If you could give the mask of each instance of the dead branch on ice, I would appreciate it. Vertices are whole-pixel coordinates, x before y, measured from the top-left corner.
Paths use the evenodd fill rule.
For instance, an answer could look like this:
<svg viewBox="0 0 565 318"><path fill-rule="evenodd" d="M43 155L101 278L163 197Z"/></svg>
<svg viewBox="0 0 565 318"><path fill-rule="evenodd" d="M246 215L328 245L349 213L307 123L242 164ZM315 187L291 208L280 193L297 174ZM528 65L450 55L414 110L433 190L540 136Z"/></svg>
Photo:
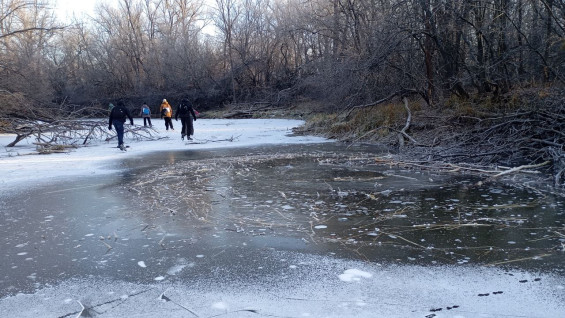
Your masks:
<svg viewBox="0 0 565 318"><path fill-rule="evenodd" d="M520 173L531 174L540 174L540 172L536 170L530 170L548 165L550 162L548 161L538 164L523 165L514 168L498 166L494 168L493 167L463 164L457 165L453 163L437 162L421 162L401 161L393 159L389 157L378 157L374 159L376 163L405 167L411 167L420 169L424 169L440 171L450 173L464 172L472 174L487 175L487 181L491 181L498 178L512 174ZM481 185L482 183L477 184Z"/></svg>
<svg viewBox="0 0 565 318"><path fill-rule="evenodd" d="M11 119L3 121L10 125L5 131L16 135L14 141L8 144L7 147L13 147L26 138L33 138L39 154L45 154L67 152L72 149L87 145L94 140L101 140L108 141L116 138L115 130L108 130L106 120L92 120L86 119L68 120L42 121L22 119ZM135 140L155 140L159 139L155 130L149 127L125 125L124 135Z"/></svg>
<svg viewBox="0 0 565 318"><path fill-rule="evenodd" d="M499 173L491 177L494 179L511 173L517 172L521 172L519 171L527 169L538 168L547 165L551 163L550 161L546 161L544 162L539 164L529 165L524 165L507 170Z"/></svg>
<svg viewBox="0 0 565 318"><path fill-rule="evenodd" d="M212 142L222 142L224 141L233 142L238 139L241 135L237 136L231 136L230 138L222 139L218 139L214 140L210 139L206 139L197 141L193 141L189 143L193 144L204 144Z"/></svg>

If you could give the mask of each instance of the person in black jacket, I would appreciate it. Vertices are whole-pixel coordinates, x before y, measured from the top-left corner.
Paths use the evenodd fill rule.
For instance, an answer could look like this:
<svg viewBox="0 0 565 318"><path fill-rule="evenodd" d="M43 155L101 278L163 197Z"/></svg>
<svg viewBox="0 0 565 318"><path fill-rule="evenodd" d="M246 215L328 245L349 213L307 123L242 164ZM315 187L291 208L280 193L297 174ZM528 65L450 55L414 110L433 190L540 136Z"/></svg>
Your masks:
<svg viewBox="0 0 565 318"><path fill-rule="evenodd" d="M184 98L179 105L176 111L175 120L178 121L179 116L181 119L182 127L181 134L181 138L183 141L186 135L187 140L192 140L191 135L194 135L193 118L196 122L196 115L192 106L190 102L187 98Z"/></svg>
<svg viewBox="0 0 565 318"><path fill-rule="evenodd" d="M118 138L118 147L123 151L127 150L123 141L124 129L124 124L126 120L126 116L129 119L132 126L134 124L132 116L129 110L124 105L123 101L119 101L115 107L111 111L109 118L109 130L111 130L113 125L116 131Z"/></svg>

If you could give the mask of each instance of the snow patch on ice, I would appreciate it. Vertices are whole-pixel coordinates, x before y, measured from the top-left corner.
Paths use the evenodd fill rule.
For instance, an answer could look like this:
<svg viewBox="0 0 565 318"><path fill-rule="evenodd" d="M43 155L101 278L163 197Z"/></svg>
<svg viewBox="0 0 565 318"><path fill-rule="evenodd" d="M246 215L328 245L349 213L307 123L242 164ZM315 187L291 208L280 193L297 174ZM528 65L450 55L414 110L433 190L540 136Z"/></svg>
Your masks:
<svg viewBox="0 0 565 318"><path fill-rule="evenodd" d="M357 269L349 269L344 271L344 273L339 275L339 279L342 281L347 282L352 282L359 281L363 278L367 279L372 277L373 275L370 273Z"/></svg>
<svg viewBox="0 0 565 318"><path fill-rule="evenodd" d="M223 310L228 310L229 308L228 304L227 304L224 302L216 302L212 304L212 308L214 309Z"/></svg>

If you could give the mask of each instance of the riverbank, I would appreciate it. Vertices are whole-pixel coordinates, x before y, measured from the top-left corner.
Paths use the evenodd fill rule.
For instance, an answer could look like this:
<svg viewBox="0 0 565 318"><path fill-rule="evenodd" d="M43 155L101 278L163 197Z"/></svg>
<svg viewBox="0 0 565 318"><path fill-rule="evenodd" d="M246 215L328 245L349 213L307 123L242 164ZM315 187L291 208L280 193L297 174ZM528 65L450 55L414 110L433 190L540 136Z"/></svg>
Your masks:
<svg viewBox="0 0 565 318"><path fill-rule="evenodd" d="M565 94L555 88L519 92L512 96L503 96L497 101L490 99L470 101L452 99L441 106L431 107L419 99L396 99L387 103L343 110L338 113L319 113L308 116L305 125L295 129L297 133L322 136L348 143L365 143L383 145L390 148L393 155L386 159L395 164L403 164L416 169L429 169L470 173L482 176L487 180L493 177L512 177L509 182L515 182L517 173L520 180L541 190L565 195L565 154L563 150L565 125Z"/></svg>

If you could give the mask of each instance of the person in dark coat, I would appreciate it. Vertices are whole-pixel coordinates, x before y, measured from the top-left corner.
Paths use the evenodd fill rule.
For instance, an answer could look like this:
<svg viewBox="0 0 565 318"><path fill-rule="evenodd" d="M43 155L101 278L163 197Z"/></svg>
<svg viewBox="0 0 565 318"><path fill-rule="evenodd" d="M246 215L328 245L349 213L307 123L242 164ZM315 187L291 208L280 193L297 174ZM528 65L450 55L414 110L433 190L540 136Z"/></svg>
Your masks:
<svg viewBox="0 0 565 318"><path fill-rule="evenodd" d="M125 106L124 101L119 101L115 107L113 107L109 116L109 130L112 130L112 124L116 131L118 138L118 148L124 151L126 150L123 140L124 130L124 124L126 120L126 116L130 121L130 125L134 125L133 118L130 112Z"/></svg>
<svg viewBox="0 0 565 318"><path fill-rule="evenodd" d="M183 141L186 135L187 140L192 140L191 135L195 134L194 133L194 129L193 120L196 121L196 115L191 103L187 98L184 98L179 105L176 111L175 118L176 122L180 116L182 126L181 134L181 138Z"/></svg>

